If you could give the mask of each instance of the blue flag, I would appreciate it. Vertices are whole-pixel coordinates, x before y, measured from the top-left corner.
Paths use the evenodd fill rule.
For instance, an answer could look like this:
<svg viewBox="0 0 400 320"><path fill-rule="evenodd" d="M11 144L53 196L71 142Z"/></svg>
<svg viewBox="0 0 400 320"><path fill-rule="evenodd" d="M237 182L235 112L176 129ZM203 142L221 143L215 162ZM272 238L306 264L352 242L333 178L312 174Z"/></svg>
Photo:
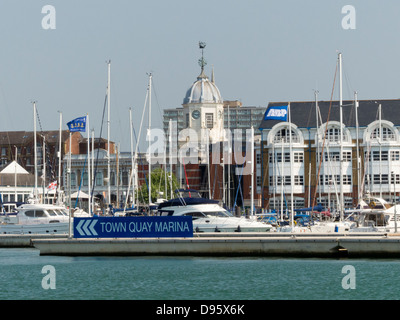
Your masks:
<svg viewBox="0 0 400 320"><path fill-rule="evenodd" d="M265 113L264 120L276 120L287 121L288 108L287 104L286 106L275 106L268 108L266 112Z"/></svg>
<svg viewBox="0 0 400 320"><path fill-rule="evenodd" d="M86 116L84 117L77 118L67 123L70 132L85 132L86 130Z"/></svg>

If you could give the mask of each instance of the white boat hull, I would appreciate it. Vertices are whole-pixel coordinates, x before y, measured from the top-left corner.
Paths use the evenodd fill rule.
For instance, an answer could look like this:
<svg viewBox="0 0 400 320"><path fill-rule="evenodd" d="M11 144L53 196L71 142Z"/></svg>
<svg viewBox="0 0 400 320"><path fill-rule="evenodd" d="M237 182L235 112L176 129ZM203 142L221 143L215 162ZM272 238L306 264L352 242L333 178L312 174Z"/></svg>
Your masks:
<svg viewBox="0 0 400 320"><path fill-rule="evenodd" d="M68 234L69 228L69 223L48 223L44 224L34 224L30 225L14 224L10 224L0 225L0 234Z"/></svg>

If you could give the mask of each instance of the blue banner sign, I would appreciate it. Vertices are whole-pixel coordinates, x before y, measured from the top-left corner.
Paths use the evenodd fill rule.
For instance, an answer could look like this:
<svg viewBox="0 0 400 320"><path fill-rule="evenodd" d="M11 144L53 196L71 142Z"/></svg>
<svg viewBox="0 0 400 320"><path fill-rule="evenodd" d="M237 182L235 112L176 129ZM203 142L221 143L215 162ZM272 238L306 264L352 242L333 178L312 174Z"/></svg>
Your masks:
<svg viewBox="0 0 400 320"><path fill-rule="evenodd" d="M193 237L193 225L191 217L173 217L167 216L161 217L155 216L157 217L103 217L81 218L74 218L73 228L74 234L74 238L131 238L154 237L158 238L165 237Z"/></svg>

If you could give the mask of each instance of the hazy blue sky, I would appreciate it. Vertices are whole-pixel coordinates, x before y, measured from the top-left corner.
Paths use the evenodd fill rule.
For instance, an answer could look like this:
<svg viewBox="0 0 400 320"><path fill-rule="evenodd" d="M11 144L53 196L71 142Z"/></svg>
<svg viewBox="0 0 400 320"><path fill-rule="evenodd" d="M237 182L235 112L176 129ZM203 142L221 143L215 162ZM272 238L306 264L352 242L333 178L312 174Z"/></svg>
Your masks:
<svg viewBox="0 0 400 320"><path fill-rule="evenodd" d="M360 99L399 98L400 52L400 2L396 0L274 0L205 0L201 1L175 0L134 1L130 0L63 0L1 0L0 7L1 48L0 53L0 130L33 130L32 109L31 100L36 100L42 128L58 130L59 110L63 112L65 130L68 121L89 113L91 125L99 136L107 79L106 59L112 60L111 129L112 140L121 143L123 151L129 151L129 106L134 110L136 131L138 130L148 82L147 72L152 72L154 84L153 109L153 126L161 126L161 109L180 106L187 90L195 80L200 71L197 61L200 57L199 40L206 42L205 57L208 63L206 73L211 75L211 65L215 70L216 83L225 100L241 100L244 105L266 106L268 102L314 100L314 90L319 89L320 100L330 100L338 50L343 53L344 87L344 98L352 99L354 90L358 91ZM42 29L42 8L46 5L53 5L56 11L56 30ZM346 5L353 5L356 11L356 30L342 29L342 8Z"/></svg>

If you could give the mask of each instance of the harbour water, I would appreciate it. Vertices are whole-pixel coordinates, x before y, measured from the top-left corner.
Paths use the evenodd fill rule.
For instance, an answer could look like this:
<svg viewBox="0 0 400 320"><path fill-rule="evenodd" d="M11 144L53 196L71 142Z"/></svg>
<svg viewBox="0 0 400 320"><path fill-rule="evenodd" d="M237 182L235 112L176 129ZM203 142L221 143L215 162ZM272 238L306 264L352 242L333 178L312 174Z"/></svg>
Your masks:
<svg viewBox="0 0 400 320"><path fill-rule="evenodd" d="M344 300L398 300L400 296L400 260L393 259L319 259L227 257L222 258L194 257L74 257L40 256L37 249L0 249L0 300L163 300ZM49 288L42 284L52 283L55 288ZM53 267L52 272L46 271L45 266Z"/></svg>

